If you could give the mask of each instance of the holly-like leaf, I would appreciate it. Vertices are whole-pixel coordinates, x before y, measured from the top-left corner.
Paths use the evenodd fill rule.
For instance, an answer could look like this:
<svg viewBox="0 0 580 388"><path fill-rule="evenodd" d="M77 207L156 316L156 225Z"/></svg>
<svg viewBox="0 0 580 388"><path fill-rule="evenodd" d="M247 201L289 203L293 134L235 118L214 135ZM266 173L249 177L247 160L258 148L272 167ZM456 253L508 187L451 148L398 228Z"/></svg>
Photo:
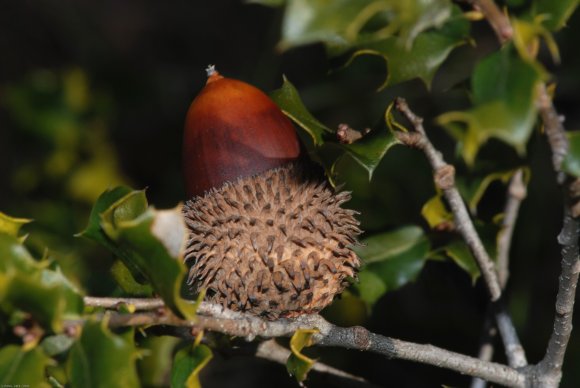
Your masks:
<svg viewBox="0 0 580 388"><path fill-rule="evenodd" d="M328 175L332 177L332 169L335 162L345 151L368 172L370 180L374 171L388 150L399 142L395 137L392 130L381 123L361 139L351 144L340 144L329 136L335 133L312 116L303 103L295 87L285 78L283 86L270 95L285 114L291 119L311 138L314 145L309 151L314 159L324 167ZM385 122L389 121L390 109L386 109Z"/></svg>
<svg viewBox="0 0 580 388"><path fill-rule="evenodd" d="M293 335L290 341L291 354L288 359L286 365L288 372L292 376L294 376L299 383L305 380L309 371L315 363L317 361L308 357L301 353L304 347L312 346L313 342L312 336L320 332L316 329L298 329Z"/></svg>
<svg viewBox="0 0 580 388"><path fill-rule="evenodd" d="M181 288L186 272L183 256L185 246L186 230L180 207L170 210L160 211L147 207L147 201L143 191L134 191L125 187L119 187L103 193L93 208L88 227L80 234L98 242L110 250L122 260L124 265L130 270L133 277L142 283L148 282L155 291L176 314L193 319L196 307L181 298Z"/></svg>
<svg viewBox="0 0 580 388"><path fill-rule="evenodd" d="M133 341L134 333L133 329L127 330L122 334L114 334L107 328L108 318L98 322L88 322L84 325L80 339L71 347L67 363L67 373L72 387L100 387L123 388L140 386L136 370L137 350Z"/></svg>
<svg viewBox="0 0 580 388"><path fill-rule="evenodd" d="M283 49L318 42L324 43L330 55L340 55L361 41L366 42L384 38L397 34L397 37L405 47L411 47L415 39L421 32L433 27L440 27L451 15L452 6L450 0L411 0L407 1L389 0L339 0L330 2L323 0L288 0L285 12L282 28L282 39L279 45Z"/></svg>
<svg viewBox="0 0 580 388"><path fill-rule="evenodd" d="M361 43L357 46L357 50L350 59L349 63L355 58L362 55L377 55L384 59L388 68L387 77L379 90L384 88L388 85L392 85L416 78L421 79L429 89L436 72L449 55L453 49L465 43L469 32L470 24L462 15L458 8L454 8L454 16L440 29L426 31L418 35L410 47L404 41L397 37L391 37L375 41Z"/></svg>
<svg viewBox="0 0 580 388"><path fill-rule="evenodd" d="M439 116L438 122L446 128L450 134L458 140L460 149L467 164L473 165L478 150L489 138L494 137L499 139L512 146L522 155L525 151L525 147L533 128L536 118L536 111L535 98L538 84L542 79L542 72L536 65L527 62L513 55L512 48L508 46L482 60L475 69L472 79L472 87L474 107L470 111L460 112L449 112Z"/></svg>
<svg viewBox="0 0 580 388"><path fill-rule="evenodd" d="M556 1L552 0L534 0L533 5L533 13L536 15L543 15L544 23L550 30L556 31L565 26L567 21L578 6L580 0L560 0Z"/></svg>
<svg viewBox="0 0 580 388"><path fill-rule="evenodd" d="M396 230L368 237L362 241L363 246L356 249L357 253L365 265L359 274L360 280L355 287L362 299L371 306L386 292L394 290L416 279L428 257L430 246L429 242L421 228L414 226L407 226Z"/></svg>
<svg viewBox="0 0 580 388"><path fill-rule="evenodd" d="M128 267L121 260L117 260L111 267L111 274L119 286L128 294L134 296L142 296L140 297L152 296L153 290L150 284L143 284L136 281Z"/></svg>
<svg viewBox="0 0 580 388"><path fill-rule="evenodd" d="M68 351L73 344L74 340L71 336L63 334L58 334L50 336L44 338L40 344L45 353L50 356L54 356Z"/></svg>
<svg viewBox="0 0 580 388"><path fill-rule="evenodd" d="M27 350L15 345L9 345L0 349L0 386L5 387L13 387L17 386L24 387L29 387L50 388L45 376L47 366L55 364L55 362L42 351L42 348L37 347Z"/></svg>
<svg viewBox="0 0 580 388"><path fill-rule="evenodd" d="M195 307L180 297L181 289L186 273L186 268L183 262L186 234L186 229L179 205L175 209L159 211L150 208L136 218L129 220L116 218L117 206L124 207L123 200L114 205L102 214L102 227L108 236L115 244L115 249L123 253L124 257L144 275L155 291L176 314L189 318L193 318L195 314ZM127 201L132 197L126 197Z"/></svg>
<svg viewBox="0 0 580 388"><path fill-rule="evenodd" d="M319 146L323 144L323 138L324 134L331 134L334 132L312 116L303 103L296 89L288 79L284 76L282 87L272 92L270 96L287 116L291 119L303 130L310 136L315 146Z"/></svg>
<svg viewBox="0 0 580 388"><path fill-rule="evenodd" d="M6 234L0 234L0 283L0 309L9 314L21 311L29 313L37 322L55 332L62 331L62 319L67 318L76 318L82 312L83 303L81 294L62 274L58 268L54 270L46 268L49 263L45 262L41 263L34 260L26 249L17 238Z"/></svg>
<svg viewBox="0 0 580 388"><path fill-rule="evenodd" d="M171 387L201 388L201 385L199 381L199 373L213 357L213 353L209 347L200 343L203 335L203 333L199 333L196 338L194 344L178 351L175 356L171 373Z"/></svg>
<svg viewBox="0 0 580 388"><path fill-rule="evenodd" d="M567 173L580 178L580 131L574 131L572 132L568 132L567 134L569 142L569 149L563 162L562 168Z"/></svg>

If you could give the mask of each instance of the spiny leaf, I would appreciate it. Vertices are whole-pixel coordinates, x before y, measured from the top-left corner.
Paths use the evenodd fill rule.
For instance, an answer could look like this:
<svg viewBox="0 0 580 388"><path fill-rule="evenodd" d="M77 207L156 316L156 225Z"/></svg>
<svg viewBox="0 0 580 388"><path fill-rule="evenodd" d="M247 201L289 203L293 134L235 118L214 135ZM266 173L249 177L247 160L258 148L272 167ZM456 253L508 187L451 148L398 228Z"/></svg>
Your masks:
<svg viewBox="0 0 580 388"><path fill-rule="evenodd" d="M5 387L23 386L30 387L48 388L51 386L46 382L45 371L47 366L55 364L55 362L43 352L41 348L37 347L29 350L24 350L20 347L15 345L9 345L0 349L0 386Z"/></svg>
<svg viewBox="0 0 580 388"><path fill-rule="evenodd" d="M305 380L309 371L315 363L317 361L308 357L301 353L302 349L305 347L311 346L313 342L312 336L320 331L316 329L298 329L293 335L290 341L290 348L292 353L287 360L286 366L289 374L295 377L298 382L301 382Z"/></svg>
<svg viewBox="0 0 580 388"><path fill-rule="evenodd" d="M128 388L140 386L135 364L138 353L133 340L134 334L133 329L127 330L121 334L113 334L107 327L108 319L104 319L100 322L88 322L84 325L80 339L71 348L67 363L67 373L72 386L90 388L95 387Z"/></svg>
<svg viewBox="0 0 580 388"><path fill-rule="evenodd" d="M383 84L379 87L379 91L388 85L392 85L416 78L420 78L429 89L434 75L453 49L465 43L470 27L469 23L461 14L459 8L454 8L454 17L447 22L442 28L423 32L417 36L410 47L404 41L397 37L390 37L376 41L364 42L357 45L357 50L349 60L347 66L357 57L363 55L377 55L384 59L388 68L387 76Z"/></svg>
<svg viewBox="0 0 580 388"><path fill-rule="evenodd" d="M28 219L11 217L0 211L0 233L4 233L17 238L21 227L26 224L33 220Z"/></svg>
<svg viewBox="0 0 580 388"><path fill-rule="evenodd" d="M171 387L202 388L199 379L199 374L201 371L213 357L213 353L209 347L200 343L203 336L203 332L200 332L197 336L195 341L192 346L188 346L176 353L171 372Z"/></svg>
<svg viewBox="0 0 580 388"><path fill-rule="evenodd" d="M491 137L495 137L514 147L522 155L525 151L525 147L533 128L536 118L536 111L535 98L537 87L542 78L542 72L538 67L512 55L512 48L508 46L482 60L476 68L472 78L472 86L474 107L470 111L458 112L449 112L439 116L438 122L447 129L452 136L458 140L458 145L465 160L468 165L473 165L478 149Z"/></svg>

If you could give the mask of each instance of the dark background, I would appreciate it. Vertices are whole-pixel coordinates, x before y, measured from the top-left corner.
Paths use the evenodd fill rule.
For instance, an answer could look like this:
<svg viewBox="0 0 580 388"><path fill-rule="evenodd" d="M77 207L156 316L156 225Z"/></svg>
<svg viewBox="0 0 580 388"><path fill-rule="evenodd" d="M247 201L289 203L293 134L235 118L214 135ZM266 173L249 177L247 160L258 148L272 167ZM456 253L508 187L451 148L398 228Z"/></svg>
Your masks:
<svg viewBox="0 0 580 388"><path fill-rule="evenodd" d="M465 46L455 51L437 75L430 93L420 81L412 81L376 92L384 77L384 64L377 58L358 59L349 69L332 71L322 46L312 45L281 53L276 50L283 10L231 1L153 1L23 0L0 2L0 210L13 216L33 218L37 221L27 227L30 248L40 255L48 245L63 267L91 295L106 295L116 288L108 273L112 258L92 244L72 236L84 228L93 199L111 183L124 182L136 188L148 188L148 198L157 208L170 207L184 199L180 165L182 128L187 107L205 82L205 66L215 64L223 75L244 80L268 92L280 86L283 73L295 84L310 111L331 128L345 121L355 128L372 126L395 95L405 96L417 112L425 117L433 142L456 164L460 173L470 173L454 156L453 142L431 119L443 112L470 106L463 87L477 60L496 48L495 39L484 22L474 25L477 46ZM528 196L522 208L515 233L509 286L510 309L531 363L541 360L552 326L559 265L559 249L555 240L561 224L561 197L551 169L549 150L540 132L535 130L524 158L494 140L482 150L481 159L498 160L503 168L528 163L532 172ZM468 276L453 263L429 262L416 282L384 296L368 318L354 299L344 299L328 313L336 323L362 324L373 331L401 339L439 346L476 356L487 297L479 282L474 288ZM365 183L365 172L347 161L343 167L347 187L354 190L353 206L361 210L364 229L370 233L412 223L426 226L420 216L421 205L434 194L429 168L420 153L398 147L389 152L380 165L371 184ZM313 351L323 361L364 377L378 385L404 387L467 386L470 379L446 370L352 351L322 349ZM555 104L565 117L567 129L579 129L580 58L577 39L580 33L580 18L577 13L557 36L563 63L555 67L543 52L542 57L558 83ZM209 387L297 386L281 366L248 358L218 354L202 374L202 384ZM575 387L580 380L580 335L575 332L569 345L562 387ZM506 187L494 183L482 201L478 215L488 220L502 209ZM100 160L115 161L102 180L81 168L93 161L95 147L103 149ZM72 127L61 139L43 125L53 118ZM90 102L75 111L74 91L84 86ZM80 194L70 187L78 183L78 174L84 176L90 194ZM332 386L323 377L311 374L308 386ZM496 361L504 361L500 345Z"/></svg>

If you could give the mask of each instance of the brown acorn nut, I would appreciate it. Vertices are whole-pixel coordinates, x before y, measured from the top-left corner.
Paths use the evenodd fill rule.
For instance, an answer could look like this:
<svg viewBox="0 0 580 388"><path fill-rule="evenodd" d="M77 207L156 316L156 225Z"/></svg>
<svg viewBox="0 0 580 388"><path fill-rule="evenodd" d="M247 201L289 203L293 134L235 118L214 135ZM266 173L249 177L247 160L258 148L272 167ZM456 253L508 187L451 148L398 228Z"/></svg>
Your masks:
<svg viewBox="0 0 580 388"><path fill-rule="evenodd" d="M342 204L351 198L348 192L335 193L325 180L309 177L297 161L299 153L298 141L292 124L266 95L248 84L222 77L210 67L206 86L192 103L187 116L184 143L184 170L188 194L195 196L184 205L183 213L190 232L184 260L190 267L188 285L194 294L206 289L206 299L237 311L246 311L271 319L317 312L329 304L356 276L360 261L351 248L360 232L354 211L341 208Z"/></svg>

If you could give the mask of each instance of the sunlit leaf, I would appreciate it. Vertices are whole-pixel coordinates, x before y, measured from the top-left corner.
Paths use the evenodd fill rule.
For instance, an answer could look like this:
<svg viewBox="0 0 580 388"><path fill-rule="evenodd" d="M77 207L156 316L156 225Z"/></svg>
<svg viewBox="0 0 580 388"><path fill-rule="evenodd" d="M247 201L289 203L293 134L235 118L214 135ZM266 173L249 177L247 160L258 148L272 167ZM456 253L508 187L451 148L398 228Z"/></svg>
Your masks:
<svg viewBox="0 0 580 388"><path fill-rule="evenodd" d="M542 24L542 18L537 17L535 20L531 21L516 19L512 19L512 24L514 31L513 42L521 57L528 61L534 61L539 51L540 39L544 40L554 62L559 63L560 61L560 56L558 47L551 32Z"/></svg>
<svg viewBox="0 0 580 388"><path fill-rule="evenodd" d="M478 150L489 138L494 137L499 139L512 146L522 155L525 151L525 147L533 128L536 118L536 111L535 98L538 85L542 78L541 70L536 66L512 55L512 49L508 46L482 60L476 68L472 78L472 87L474 107L470 111L458 112L449 112L439 116L438 120L458 142L462 154L467 164L473 165Z"/></svg>
<svg viewBox="0 0 580 388"><path fill-rule="evenodd" d="M72 386L89 388L96 387L126 388L139 387L140 385L136 370L136 363L137 351L133 339L134 333L132 329L126 331L122 334L113 334L107 327L108 320L104 319L100 322L88 322L84 325L80 339L71 347L67 363L67 372Z"/></svg>
<svg viewBox="0 0 580 388"><path fill-rule="evenodd" d="M534 14L537 15L545 15L544 24L550 29L555 31L560 29L565 26L567 21L579 4L579 0L534 0L533 4Z"/></svg>
<svg viewBox="0 0 580 388"><path fill-rule="evenodd" d="M318 333L318 329L298 329L293 335L290 341L290 348L292 352L287 361L286 366L289 374L295 377L298 382L301 382L305 380L309 371L315 363L317 361L308 357L301 353L304 347L312 346L313 342L312 336Z"/></svg>
<svg viewBox="0 0 580 388"><path fill-rule="evenodd" d="M427 222L431 228L436 228L442 225L447 225L452 222L454 218L452 213L448 209L443 201L442 194L437 194L429 200L424 204L421 210L421 214Z"/></svg>
<svg viewBox="0 0 580 388"><path fill-rule="evenodd" d="M377 55L385 59L388 69L387 76L384 83L379 89L419 77L425 84L429 88L436 72L454 48L465 43L469 32L469 22L461 14L460 10L454 8L454 17L439 29L426 31L419 34L410 46L404 41L397 37L390 37L376 41L366 42L357 45L357 50L349 62L361 55Z"/></svg>
<svg viewBox="0 0 580 388"><path fill-rule="evenodd" d="M171 387L202 388L199 379L199 374L201 371L213 357L213 353L209 347L200 343L203 335L203 333L199 333L193 345L185 347L176 353L171 372Z"/></svg>
<svg viewBox="0 0 580 388"><path fill-rule="evenodd" d="M71 336L63 334L58 334L50 336L44 338L40 344L45 353L50 356L54 356L68 351L73 344L74 340Z"/></svg>
<svg viewBox="0 0 580 388"><path fill-rule="evenodd" d="M9 345L0 349L0 386L5 387L30 387L49 388L50 386L46 379L45 373L46 367L56 363L44 353L41 348L37 347L29 350L25 350L15 345Z"/></svg>
<svg viewBox="0 0 580 388"><path fill-rule="evenodd" d="M17 238L21 227L26 224L33 220L28 219L11 217L1 212L0 213L0 233L4 233Z"/></svg>

